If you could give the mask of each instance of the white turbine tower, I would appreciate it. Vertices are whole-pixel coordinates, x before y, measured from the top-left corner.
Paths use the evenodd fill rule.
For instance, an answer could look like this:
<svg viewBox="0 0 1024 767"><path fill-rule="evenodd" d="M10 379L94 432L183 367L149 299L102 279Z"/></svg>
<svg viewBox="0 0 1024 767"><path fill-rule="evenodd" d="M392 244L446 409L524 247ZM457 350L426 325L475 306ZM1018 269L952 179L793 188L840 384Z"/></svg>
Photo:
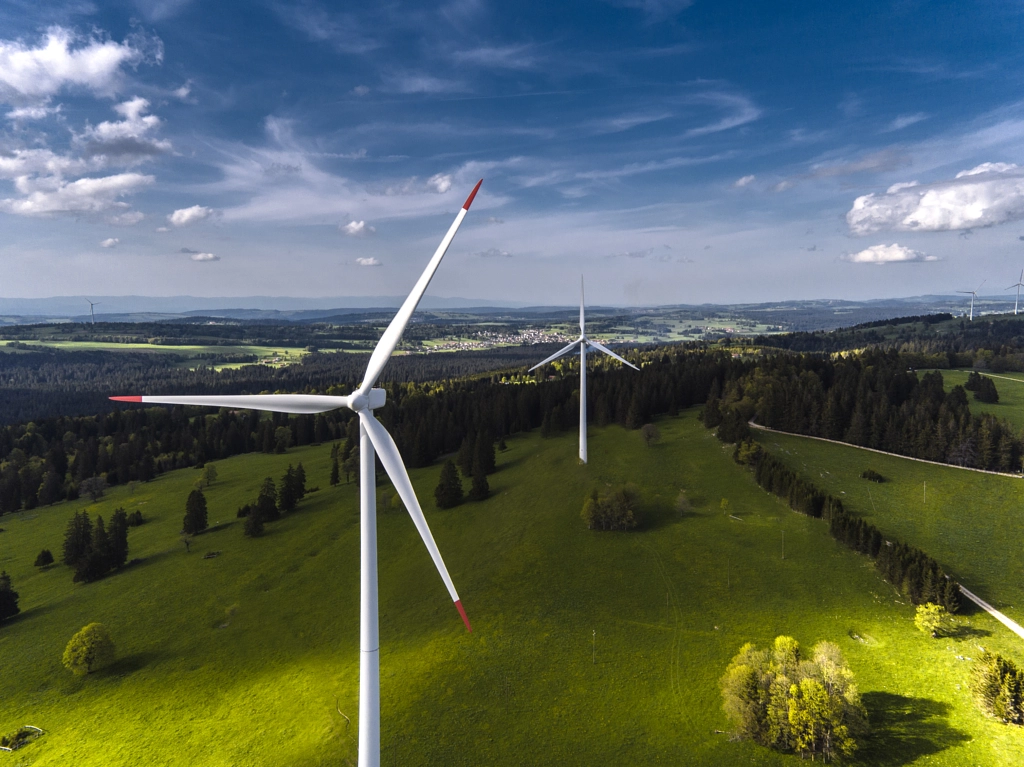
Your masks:
<svg viewBox="0 0 1024 767"><path fill-rule="evenodd" d="M1022 270L1021 276L1017 284L1012 285L1005 289L1006 290L1016 287L1017 289L1014 314L1017 315L1018 313L1018 309L1020 292L1020 288L1024 286L1024 270Z"/></svg>
<svg viewBox="0 0 1024 767"><path fill-rule="evenodd" d="M977 290L980 290L981 288L987 280L983 280L978 289L970 291L956 291L957 293L971 295L971 303L970 310L969 321L973 321L973 308L974 302L977 297Z"/></svg>
<svg viewBox="0 0 1024 767"><path fill-rule="evenodd" d="M579 348L580 356L580 421L579 458L582 463L588 463L587 438L586 357L588 346L604 353L637 370L638 368L599 343L588 338L585 334L583 279L581 275L580 332L579 338L575 341L531 368L531 372L542 366Z"/></svg>
<svg viewBox="0 0 1024 767"><path fill-rule="evenodd" d="M90 306L90 311L92 320L92 324L96 324L95 323L94 305L98 305L102 302L93 302L88 299L86 299Z"/></svg>
<svg viewBox="0 0 1024 767"><path fill-rule="evenodd" d="M375 450L408 511L468 631L473 630L428 526L399 452L390 434L374 417L373 411L385 404L386 390L373 387L401 338L403 332L463 220L481 184L481 179L471 193L419 279L382 336L372 354L360 387L348 396L288 394L262 395L188 396L122 396L109 398L116 401L239 408L298 414L315 414L346 407L356 412L360 421L361 574L360 639L360 676L358 758L358 767L380 767L380 700L375 465Z"/></svg>

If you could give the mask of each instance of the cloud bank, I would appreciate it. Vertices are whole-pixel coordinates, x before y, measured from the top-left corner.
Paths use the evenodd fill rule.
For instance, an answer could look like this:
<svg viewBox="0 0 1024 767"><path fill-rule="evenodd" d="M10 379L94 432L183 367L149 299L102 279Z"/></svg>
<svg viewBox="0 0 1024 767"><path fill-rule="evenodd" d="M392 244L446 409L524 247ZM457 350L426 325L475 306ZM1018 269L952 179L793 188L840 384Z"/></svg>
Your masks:
<svg viewBox="0 0 1024 767"><path fill-rule="evenodd" d="M971 169L959 172L954 179L921 185L916 181L894 184L883 194L869 194L856 198L846 218L852 234L863 235L885 230L900 231L951 231L992 226L1024 218L1024 169L1010 163L984 163Z"/></svg>

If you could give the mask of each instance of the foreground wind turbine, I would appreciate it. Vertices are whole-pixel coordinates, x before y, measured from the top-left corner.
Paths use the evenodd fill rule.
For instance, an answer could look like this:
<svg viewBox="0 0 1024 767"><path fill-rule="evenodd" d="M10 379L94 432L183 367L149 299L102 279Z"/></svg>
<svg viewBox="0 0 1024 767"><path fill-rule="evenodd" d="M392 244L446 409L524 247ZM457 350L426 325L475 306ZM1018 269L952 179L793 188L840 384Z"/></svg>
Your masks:
<svg viewBox="0 0 1024 767"><path fill-rule="evenodd" d="M1014 314L1017 315L1018 313L1018 309L1020 292L1020 288L1024 286L1024 270L1022 270L1021 276L1017 284L1012 285L1005 289L1006 290L1016 287L1017 289Z"/></svg>
<svg viewBox="0 0 1024 767"><path fill-rule="evenodd" d="M102 302L93 302L88 299L86 299L90 306L90 311L92 320L92 324L96 324L95 323L94 305L98 305Z"/></svg>
<svg viewBox="0 0 1024 767"><path fill-rule="evenodd" d="M583 279L581 275L580 332L579 338L575 341L531 368L530 372L552 361L579 348L580 356L580 425L579 456L581 463L587 463L587 411L586 388L586 360L587 348L591 347L608 355L637 370L638 368L599 343L586 337L585 332Z"/></svg>
<svg viewBox="0 0 1024 767"><path fill-rule="evenodd" d="M981 288L987 280L983 280L978 289L970 291L955 291L958 293L971 295L971 301L969 321L973 321L973 308L974 302L977 297L977 290L980 290Z"/></svg>
<svg viewBox="0 0 1024 767"><path fill-rule="evenodd" d="M433 538L396 445L389 433L374 417L373 411L385 404L386 390L373 388L463 220L483 180L472 191L423 273L382 336L372 354L361 384L355 392L347 396L289 394L202 396L120 396L109 399L130 402L241 408L298 414L315 414L347 406L358 414L360 422L361 579L360 638L360 675L358 767L380 767L380 705L375 461L375 450L408 511L468 631L473 630Z"/></svg>

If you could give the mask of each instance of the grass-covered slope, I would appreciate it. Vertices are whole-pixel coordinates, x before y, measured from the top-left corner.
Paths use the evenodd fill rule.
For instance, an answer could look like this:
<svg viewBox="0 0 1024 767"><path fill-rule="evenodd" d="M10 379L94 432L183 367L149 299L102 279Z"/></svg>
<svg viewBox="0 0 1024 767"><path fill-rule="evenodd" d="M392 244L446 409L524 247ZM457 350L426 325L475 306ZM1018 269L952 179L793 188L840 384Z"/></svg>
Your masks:
<svg viewBox="0 0 1024 767"><path fill-rule="evenodd" d="M964 655L975 656L978 642L1005 652L1000 626L983 615L971 619L977 632L956 640L931 641L912 628L912 613L877 576L868 561L831 541L823 523L794 514L760 489L690 413L660 423L662 442L646 449L637 432L592 429L589 466L577 466L575 435L545 440L534 434L511 440L491 480L492 498L445 512L431 510L438 467L411 472L434 533L475 628L467 635L405 512L382 514L379 521L384 765L796 764L796 759L728 740L716 682L739 645L788 632L807 646L823 638L839 643L856 673L875 728L861 755L864 764L1010 765L1024 749L1024 734L983 719L970 704ZM328 488L329 449L325 445L280 456L249 455L217 463L220 478L208 492L211 519L233 522L235 507L254 496L263 476L279 477L289 462L303 461L311 485L322 487L259 540L244 539L239 522L196 538L188 555L177 539L186 496L198 472L179 471L137 488L133 497L122 487L89 511L141 508L149 522L130 533L131 554L144 562L93 585L73 585L67 567L36 572L31 563L43 546L58 552L65 523L79 502L0 518L0 562L21 594L23 614L0 626L0 732L33 723L48 734L8 759L22 765L336 765L354 757L358 680L358 531L356 487ZM584 494L599 483L631 480L642 488L649 525L641 533L590 533L578 517ZM120 661L105 671L77 680L59 665L69 636L91 620L106 623L118 645ZM672 506L681 487L695 506L681 519ZM735 520L720 510L720 499L728 497ZM353 719L349 728L335 706Z"/></svg>

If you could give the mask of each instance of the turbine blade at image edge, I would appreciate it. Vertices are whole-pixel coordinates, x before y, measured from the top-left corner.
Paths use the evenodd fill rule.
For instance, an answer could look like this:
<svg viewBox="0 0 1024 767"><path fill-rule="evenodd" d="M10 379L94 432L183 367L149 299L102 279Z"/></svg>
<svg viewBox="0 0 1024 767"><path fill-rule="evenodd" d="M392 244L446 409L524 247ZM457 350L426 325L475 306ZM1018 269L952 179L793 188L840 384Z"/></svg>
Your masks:
<svg viewBox="0 0 1024 767"><path fill-rule="evenodd" d="M379 377L383 369L400 340L404 330L466 215L482 183L482 178L472 191L420 277L380 339L371 356L360 389L364 391L372 387Z"/></svg>
<svg viewBox="0 0 1024 767"><path fill-rule="evenodd" d="M590 345L636 370L639 370L639 368L613 352L609 349L595 341L588 339Z"/></svg>
<svg viewBox="0 0 1024 767"><path fill-rule="evenodd" d="M310 414L326 412L350 405L348 397L321 395L282 394L272 395L200 395L178 396L173 395L112 396L110 400L124 402L194 406L203 406L246 409L297 414Z"/></svg>
<svg viewBox="0 0 1024 767"><path fill-rule="evenodd" d="M581 342L578 339L549 357L530 368L528 372L530 372L576 349Z"/></svg>
<svg viewBox="0 0 1024 767"><path fill-rule="evenodd" d="M359 417L387 473L404 504L453 601L469 632L473 630L427 523L399 452L391 436L369 411L359 411Z"/></svg>

